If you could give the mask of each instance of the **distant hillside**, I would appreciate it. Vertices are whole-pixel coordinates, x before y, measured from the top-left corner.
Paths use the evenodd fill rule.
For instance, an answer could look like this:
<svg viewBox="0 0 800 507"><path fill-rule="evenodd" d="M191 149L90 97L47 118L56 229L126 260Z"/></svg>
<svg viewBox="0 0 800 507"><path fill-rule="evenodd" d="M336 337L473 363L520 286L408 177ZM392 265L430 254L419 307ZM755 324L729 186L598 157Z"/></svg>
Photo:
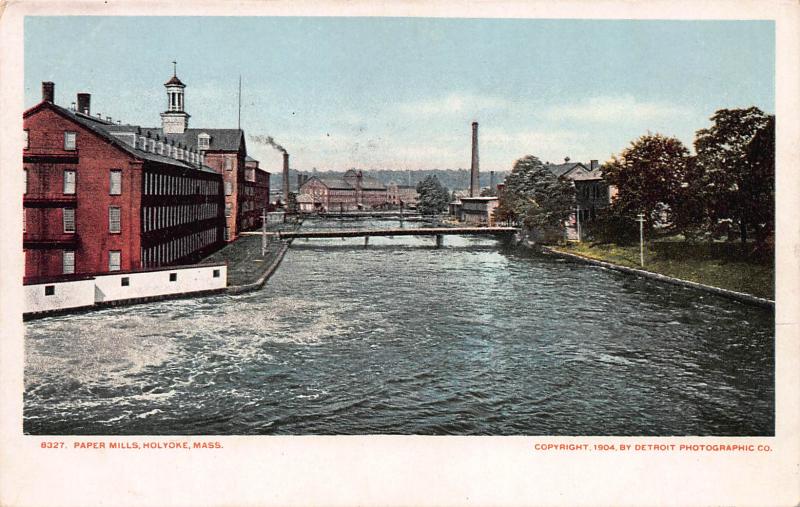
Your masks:
<svg viewBox="0 0 800 507"><path fill-rule="evenodd" d="M364 174L374 177L387 185L392 182L402 185L410 185L415 186L429 175L435 175L448 190L464 190L469 188L470 174L469 169L432 169L428 170L401 171L387 170L361 170ZM340 177L344 176L344 171L301 171L289 170L290 190L294 192L297 188L297 174L312 175L323 177ZM282 172L272 172L270 183L272 191L279 191L282 187ZM490 183L490 173L481 171L480 176L480 187L488 187ZM495 172L495 184L502 183L508 171Z"/></svg>

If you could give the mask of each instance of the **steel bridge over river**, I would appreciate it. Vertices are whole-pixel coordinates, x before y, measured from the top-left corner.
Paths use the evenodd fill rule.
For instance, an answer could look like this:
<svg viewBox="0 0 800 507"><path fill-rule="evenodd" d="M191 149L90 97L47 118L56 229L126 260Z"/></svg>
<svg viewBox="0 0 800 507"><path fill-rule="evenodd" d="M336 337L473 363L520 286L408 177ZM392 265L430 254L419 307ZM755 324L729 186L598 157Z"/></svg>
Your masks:
<svg viewBox="0 0 800 507"><path fill-rule="evenodd" d="M436 240L436 246L441 247L444 235L481 236L492 236L504 238L509 238L517 232L519 228L511 227L423 227L421 228L391 228L369 229L334 229L314 230L280 231L265 234L276 236L281 239L286 240L304 238L333 238L364 237L366 247L370 237L419 236L434 236ZM251 232L242 234L262 235L262 232Z"/></svg>

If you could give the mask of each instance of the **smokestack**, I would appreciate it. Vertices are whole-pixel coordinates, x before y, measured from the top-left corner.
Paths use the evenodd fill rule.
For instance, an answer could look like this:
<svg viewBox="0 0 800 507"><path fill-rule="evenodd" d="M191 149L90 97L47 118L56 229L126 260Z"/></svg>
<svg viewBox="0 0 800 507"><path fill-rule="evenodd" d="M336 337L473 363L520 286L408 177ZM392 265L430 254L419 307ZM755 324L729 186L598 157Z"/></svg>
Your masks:
<svg viewBox="0 0 800 507"><path fill-rule="evenodd" d="M88 93L77 93L77 111L81 113L86 115L90 115L90 100L91 95Z"/></svg>
<svg viewBox="0 0 800 507"><path fill-rule="evenodd" d="M493 190L495 187L495 173L492 169L492 171L490 171L490 181L489 186L490 190Z"/></svg>
<svg viewBox="0 0 800 507"><path fill-rule="evenodd" d="M283 154L283 199L284 205L288 205L289 191L289 155L286 151Z"/></svg>
<svg viewBox="0 0 800 507"><path fill-rule="evenodd" d="M54 102L54 83L49 81L45 82L42 82L42 101L52 103Z"/></svg>
<svg viewBox="0 0 800 507"><path fill-rule="evenodd" d="M471 168L470 197L474 197L480 194L479 171L478 137L478 122L472 122L472 161Z"/></svg>

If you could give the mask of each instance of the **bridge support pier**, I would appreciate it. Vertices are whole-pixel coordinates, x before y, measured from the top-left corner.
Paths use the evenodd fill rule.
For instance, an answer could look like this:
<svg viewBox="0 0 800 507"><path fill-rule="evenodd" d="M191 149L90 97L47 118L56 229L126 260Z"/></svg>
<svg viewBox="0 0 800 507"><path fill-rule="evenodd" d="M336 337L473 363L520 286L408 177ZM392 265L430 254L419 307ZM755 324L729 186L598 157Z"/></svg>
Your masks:
<svg viewBox="0 0 800 507"><path fill-rule="evenodd" d="M364 247L367 248L369 244L369 236L364 236Z"/></svg>
<svg viewBox="0 0 800 507"><path fill-rule="evenodd" d="M435 237L436 243L436 248L441 248L443 244L443 235L439 234L438 233Z"/></svg>

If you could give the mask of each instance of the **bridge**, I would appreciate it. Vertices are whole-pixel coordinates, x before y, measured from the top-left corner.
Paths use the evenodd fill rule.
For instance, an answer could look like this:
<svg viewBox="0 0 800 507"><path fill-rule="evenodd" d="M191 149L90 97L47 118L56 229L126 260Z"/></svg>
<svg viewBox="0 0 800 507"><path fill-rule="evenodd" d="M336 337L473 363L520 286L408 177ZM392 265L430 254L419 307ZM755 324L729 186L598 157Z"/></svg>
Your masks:
<svg viewBox="0 0 800 507"><path fill-rule="evenodd" d="M386 237L399 236L434 236L436 240L436 246L441 247L444 235L492 236L509 238L519 230L514 227L426 227L424 228L396 228L374 229L334 229L314 230L280 231L272 233L281 239L318 238L332 238L365 237L365 246L368 245L370 237L382 236Z"/></svg>

